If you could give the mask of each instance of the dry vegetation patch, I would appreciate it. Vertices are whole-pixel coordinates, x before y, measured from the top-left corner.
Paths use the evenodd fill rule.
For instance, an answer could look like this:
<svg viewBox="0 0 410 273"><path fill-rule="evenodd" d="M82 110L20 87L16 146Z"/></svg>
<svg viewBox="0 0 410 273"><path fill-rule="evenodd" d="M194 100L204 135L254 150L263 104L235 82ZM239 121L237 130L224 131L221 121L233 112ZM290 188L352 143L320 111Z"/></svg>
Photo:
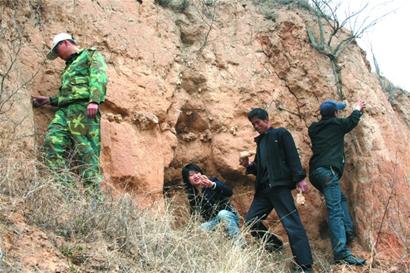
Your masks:
<svg viewBox="0 0 410 273"><path fill-rule="evenodd" d="M234 245L225 235L223 228L211 233L205 233L198 228L199 224L196 218L186 216L184 225L180 224L181 219L176 219L173 212L176 206L171 200L165 211L159 209L141 210L136 207L134 202L139 202L127 194L117 199L110 198L108 194L102 203L92 194L84 194L78 176L71 174L75 180L72 186L65 186L58 183L52 174L36 162L3 160L1 167L2 174L1 185L1 235L3 239L4 265L20 272L59 272L97 272L287 272L292 262L289 253L275 254L266 253L261 246L249 239L249 245L243 249ZM30 262L15 254L17 249L4 244L6 237L11 242L22 238L21 227L28 232L30 249L24 254L30 256Z"/></svg>

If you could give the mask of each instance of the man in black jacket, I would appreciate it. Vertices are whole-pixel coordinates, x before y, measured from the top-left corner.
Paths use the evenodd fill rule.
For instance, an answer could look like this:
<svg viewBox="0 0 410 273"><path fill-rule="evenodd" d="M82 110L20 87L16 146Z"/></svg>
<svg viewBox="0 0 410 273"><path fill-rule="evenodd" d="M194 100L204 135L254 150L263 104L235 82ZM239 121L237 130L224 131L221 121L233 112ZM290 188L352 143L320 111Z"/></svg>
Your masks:
<svg viewBox="0 0 410 273"><path fill-rule="evenodd" d="M256 175L255 195L250 208L245 218L245 222L250 228L252 235L258 238L266 238L267 242L266 247L273 250L282 248L283 243L279 238L268 232L268 230L261 221L266 218L274 208L287 232L291 249L297 265L296 272L312 272L312 257L308 239L294 202L291 192L296 186L301 191L305 191L307 187L306 176L300 162L299 156L293 139L289 131L283 128L271 128L269 120L268 114L264 109L256 108L248 113L248 118L259 135L255 140L257 144L257 149L254 161L250 163L248 157L240 158L240 164L246 168L247 172Z"/></svg>
<svg viewBox="0 0 410 273"><path fill-rule="evenodd" d="M344 135L351 131L358 123L365 107L365 103L361 101L358 102L354 110L348 118L337 118L339 111L345 108L345 103L328 100L321 104L320 111L322 117L320 121L313 123L308 129L310 139L311 137L313 155L310 160L310 181L324 196L328 213L328 222L334 258L335 262L361 266L365 264L365 260L352 255L346 245L350 238L354 237L354 230L352 221L349 213L345 195L341 191L339 181L343 173L344 165Z"/></svg>

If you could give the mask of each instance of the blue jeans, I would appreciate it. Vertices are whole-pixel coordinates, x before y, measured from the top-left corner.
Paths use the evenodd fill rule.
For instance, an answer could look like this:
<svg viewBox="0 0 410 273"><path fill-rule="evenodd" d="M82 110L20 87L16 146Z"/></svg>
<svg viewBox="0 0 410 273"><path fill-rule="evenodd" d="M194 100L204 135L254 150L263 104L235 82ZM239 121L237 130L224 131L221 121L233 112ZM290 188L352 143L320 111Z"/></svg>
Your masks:
<svg viewBox="0 0 410 273"><path fill-rule="evenodd" d="M324 196L328 214L328 221L331 243L332 243L334 259L337 260L342 259L351 254L350 250L346 247L347 239L346 234L353 234L354 229L352 220L348 210L347 200L344 194L341 192L339 178L337 174L330 168L324 167L320 167L310 172L310 181Z"/></svg>
<svg viewBox="0 0 410 273"><path fill-rule="evenodd" d="M206 222L201 224L200 228L206 231L211 231L215 229L218 224L222 221L224 224L226 228L228 234L231 238L243 240L240 232L239 223L239 218L236 212L234 212L226 210L220 210L217 215Z"/></svg>

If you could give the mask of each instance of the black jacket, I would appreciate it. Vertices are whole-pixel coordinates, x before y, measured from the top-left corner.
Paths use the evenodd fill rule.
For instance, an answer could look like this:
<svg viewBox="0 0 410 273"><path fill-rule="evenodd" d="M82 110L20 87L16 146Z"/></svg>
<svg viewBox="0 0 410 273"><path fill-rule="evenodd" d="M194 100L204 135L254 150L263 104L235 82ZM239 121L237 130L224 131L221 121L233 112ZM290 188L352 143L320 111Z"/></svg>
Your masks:
<svg viewBox="0 0 410 273"><path fill-rule="evenodd" d="M260 156L260 143L261 139L267 137L266 146L266 151L267 162L266 162L268 178L268 187L271 188L279 186L287 186L294 189L295 185L306 177L305 171L303 170L293 138L289 131L284 128L271 128L265 133L255 138L255 142L257 143L257 149L254 162L247 167L247 172L256 175L256 190L260 190L262 187L266 187L266 185L261 185L263 178L261 174L263 173Z"/></svg>
<svg viewBox="0 0 410 273"><path fill-rule="evenodd" d="M323 118L319 121L312 124L308 130L312 145L312 150L313 154L310 160L309 167L310 165L310 172L319 167L332 167L338 174L340 178L343 174L344 164L344 135L351 131L358 123L362 114L359 110L354 110L348 118L339 118L333 117L327 118Z"/></svg>
<svg viewBox="0 0 410 273"><path fill-rule="evenodd" d="M233 208L229 201L229 197L231 197L233 193L231 189L222 182L221 182L215 178L209 179L217 184L216 185L215 188L207 188L203 189L203 194L201 195L194 190L193 186L191 192L188 196L188 198L192 211L198 213L207 221L217 215L219 211L224 210L233 211Z"/></svg>

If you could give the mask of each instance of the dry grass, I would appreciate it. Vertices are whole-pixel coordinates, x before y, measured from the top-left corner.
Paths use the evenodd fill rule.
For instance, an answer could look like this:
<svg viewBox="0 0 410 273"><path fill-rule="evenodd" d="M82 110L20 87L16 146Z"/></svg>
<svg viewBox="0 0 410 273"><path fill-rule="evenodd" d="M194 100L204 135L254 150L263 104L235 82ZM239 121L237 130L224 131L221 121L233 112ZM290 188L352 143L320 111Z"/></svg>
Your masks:
<svg viewBox="0 0 410 273"><path fill-rule="evenodd" d="M24 155L15 154L0 158L0 247L4 256L0 258L0 270L3 262L14 272L45 272L29 268L19 260L9 256L1 241L5 234L4 230L13 231L13 223L7 215L14 213L21 213L26 224L41 230L46 234L49 241L65 260L70 272L119 272L123 273L134 272L265 272L282 273L289 272L293 265L288 245L283 254L271 254L264 251L263 246L254 241L245 229L244 234L249 245L243 249L236 246L225 235L223 228L211 233L205 233L198 228L199 222L193 217L189 217L187 211L170 200L165 210L161 209L140 210L135 205L136 200L127 194L117 199L110 198L107 193L103 203L96 202L97 198L91 194L84 194L79 177L73 174L74 186L64 186L58 183L54 175L36 161L23 160ZM330 265L331 253L314 251L315 272L363 272L350 267L339 268ZM385 272L380 269L372 269L368 272Z"/></svg>
<svg viewBox="0 0 410 273"><path fill-rule="evenodd" d="M234 245L231 240L227 239L222 229L211 233L204 233L198 228L199 224L194 218L188 218L185 225L179 225L173 213L173 207L177 206L171 202L164 211L158 210L143 210L137 209L132 198L126 194L118 199L106 198L103 204L95 201L95 196L83 194L81 187L60 185L51 174L37 163L24 160L7 159L3 157L0 163L1 178L0 183L2 196L7 200L9 208L15 206L20 211L24 211L26 221L33 226L39 227L51 238L58 238L52 243L67 258L71 272L236 272L287 272L292 262L288 254L267 254L260 245L251 242L244 250ZM79 184L78 178L74 174L75 186ZM15 268L25 267L18 264L15 260ZM8 261L12 266L14 261Z"/></svg>

